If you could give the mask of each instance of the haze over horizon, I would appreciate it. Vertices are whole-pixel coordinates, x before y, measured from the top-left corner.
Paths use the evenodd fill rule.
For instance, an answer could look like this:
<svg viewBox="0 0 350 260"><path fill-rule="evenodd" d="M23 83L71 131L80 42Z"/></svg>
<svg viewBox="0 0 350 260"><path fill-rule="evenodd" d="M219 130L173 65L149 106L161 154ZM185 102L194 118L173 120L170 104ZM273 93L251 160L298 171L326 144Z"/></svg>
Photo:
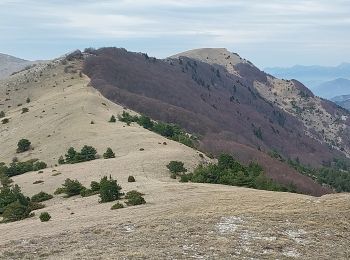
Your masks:
<svg viewBox="0 0 350 260"><path fill-rule="evenodd" d="M2 20L0 27L2 38L0 45L0 52L30 60L54 58L78 48L111 46L122 47L132 51L145 52L152 56L163 58L190 49L206 47L223 47L248 59L261 68L270 67L288 67L296 64L333 66L350 61L343 55L350 52L350 20L348 16L350 9L350 3L344 0L326 1L310 0L306 1L276 0L263 3L257 0L247 1L237 1L219 0L214 2L207 0L202 1L196 0L190 2L182 0L144 0L132 1L128 0L114 1L109 0L95 1L76 1L12 0L1 0L0 5L0 13Z"/></svg>

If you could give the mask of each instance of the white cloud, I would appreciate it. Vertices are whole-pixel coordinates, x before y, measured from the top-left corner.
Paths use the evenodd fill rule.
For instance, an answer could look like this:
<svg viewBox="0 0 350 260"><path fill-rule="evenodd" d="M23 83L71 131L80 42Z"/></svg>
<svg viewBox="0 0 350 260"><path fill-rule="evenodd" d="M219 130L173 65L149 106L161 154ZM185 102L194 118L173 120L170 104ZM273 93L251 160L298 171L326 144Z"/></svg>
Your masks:
<svg viewBox="0 0 350 260"><path fill-rule="evenodd" d="M0 52L19 39L41 43L40 42L56 39L62 41L75 43L79 41L83 42L88 40L108 43L119 40L135 47L134 40L139 38L139 50L148 49L154 49L156 54L156 47L171 42L173 46L170 53L177 45L192 48L199 46L218 46L244 50L248 44L252 48L259 48L263 45L278 48L282 51L283 45L292 46L306 52L307 48L302 46L316 46L320 49L324 46L339 46L338 51L347 51L349 47L343 47L350 41L350 21L348 17L350 12L350 2L346 0L272 0L268 1L254 0L191 0L121 0L117 1L109 0L92 1L92 0L61 1L53 0L0 0L0 31L2 38L0 45ZM152 43L146 39L153 39Z"/></svg>

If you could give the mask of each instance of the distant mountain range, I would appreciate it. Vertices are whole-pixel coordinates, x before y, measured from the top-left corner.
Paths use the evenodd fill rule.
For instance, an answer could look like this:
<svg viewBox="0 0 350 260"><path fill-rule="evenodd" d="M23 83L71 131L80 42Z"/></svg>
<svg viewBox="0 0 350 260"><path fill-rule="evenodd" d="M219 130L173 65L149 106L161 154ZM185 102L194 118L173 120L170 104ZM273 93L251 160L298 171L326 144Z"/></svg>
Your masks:
<svg viewBox="0 0 350 260"><path fill-rule="evenodd" d="M9 76L13 73L21 70L28 66L32 65L37 62L25 60L8 55L0 53L0 79L2 79Z"/></svg>
<svg viewBox="0 0 350 260"><path fill-rule="evenodd" d="M331 99L331 101L335 102L335 103L344 108L348 110L350 110L350 95L340 95L342 96L337 96Z"/></svg>
<svg viewBox="0 0 350 260"><path fill-rule="evenodd" d="M296 79L300 81L308 87L317 95L321 97L329 99L336 96L350 94L350 63L343 63L338 66L333 67L317 66L304 66L298 65L288 68L274 67L276 68L265 68L265 71L273 76L288 79Z"/></svg>

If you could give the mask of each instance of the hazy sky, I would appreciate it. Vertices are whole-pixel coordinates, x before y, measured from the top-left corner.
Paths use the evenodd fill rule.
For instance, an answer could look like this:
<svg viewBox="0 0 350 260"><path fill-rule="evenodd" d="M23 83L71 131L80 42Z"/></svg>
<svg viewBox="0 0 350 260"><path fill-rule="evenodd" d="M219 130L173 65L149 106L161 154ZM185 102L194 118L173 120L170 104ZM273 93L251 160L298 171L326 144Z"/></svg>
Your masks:
<svg viewBox="0 0 350 260"><path fill-rule="evenodd" d="M335 65L344 61L350 61L350 0L225 0L94 0L0 0L0 52L28 59L45 59L59 56L71 50L88 47L115 46L134 51L141 51L160 58L189 49L204 47L224 47L250 60L260 67L273 66L287 66L297 64L306 64Z"/></svg>

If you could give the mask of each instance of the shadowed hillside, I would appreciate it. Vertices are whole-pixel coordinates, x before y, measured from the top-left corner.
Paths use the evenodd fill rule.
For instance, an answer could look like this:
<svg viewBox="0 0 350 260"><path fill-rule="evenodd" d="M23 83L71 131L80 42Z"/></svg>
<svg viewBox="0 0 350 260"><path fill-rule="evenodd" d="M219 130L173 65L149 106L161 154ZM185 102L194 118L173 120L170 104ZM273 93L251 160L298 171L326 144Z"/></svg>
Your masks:
<svg viewBox="0 0 350 260"><path fill-rule="evenodd" d="M227 58L210 59L205 62L197 57L194 59L180 55L166 60L158 60L143 54L127 52L125 49L105 48L96 51L92 51L91 55L85 62L84 71L91 79L91 84L109 99L145 114L155 119L178 124L190 132L199 135L201 149L216 154L223 151L232 153L239 159L245 162L255 160L264 165L268 175L274 179L286 184L293 182L304 192L308 193L319 194L326 191L308 178L299 174L277 160L271 158L265 153L275 149L286 158L299 158L304 164L318 165L335 157L342 156L341 152L323 144L310 135L306 125L294 115L272 101L255 84L263 84L268 88L273 85L270 76L260 71L249 62L236 57L231 57L229 52L214 49L214 53ZM294 91L314 98L312 93L300 83L295 81L289 82ZM221 60L226 60L226 64L217 64Z"/></svg>

